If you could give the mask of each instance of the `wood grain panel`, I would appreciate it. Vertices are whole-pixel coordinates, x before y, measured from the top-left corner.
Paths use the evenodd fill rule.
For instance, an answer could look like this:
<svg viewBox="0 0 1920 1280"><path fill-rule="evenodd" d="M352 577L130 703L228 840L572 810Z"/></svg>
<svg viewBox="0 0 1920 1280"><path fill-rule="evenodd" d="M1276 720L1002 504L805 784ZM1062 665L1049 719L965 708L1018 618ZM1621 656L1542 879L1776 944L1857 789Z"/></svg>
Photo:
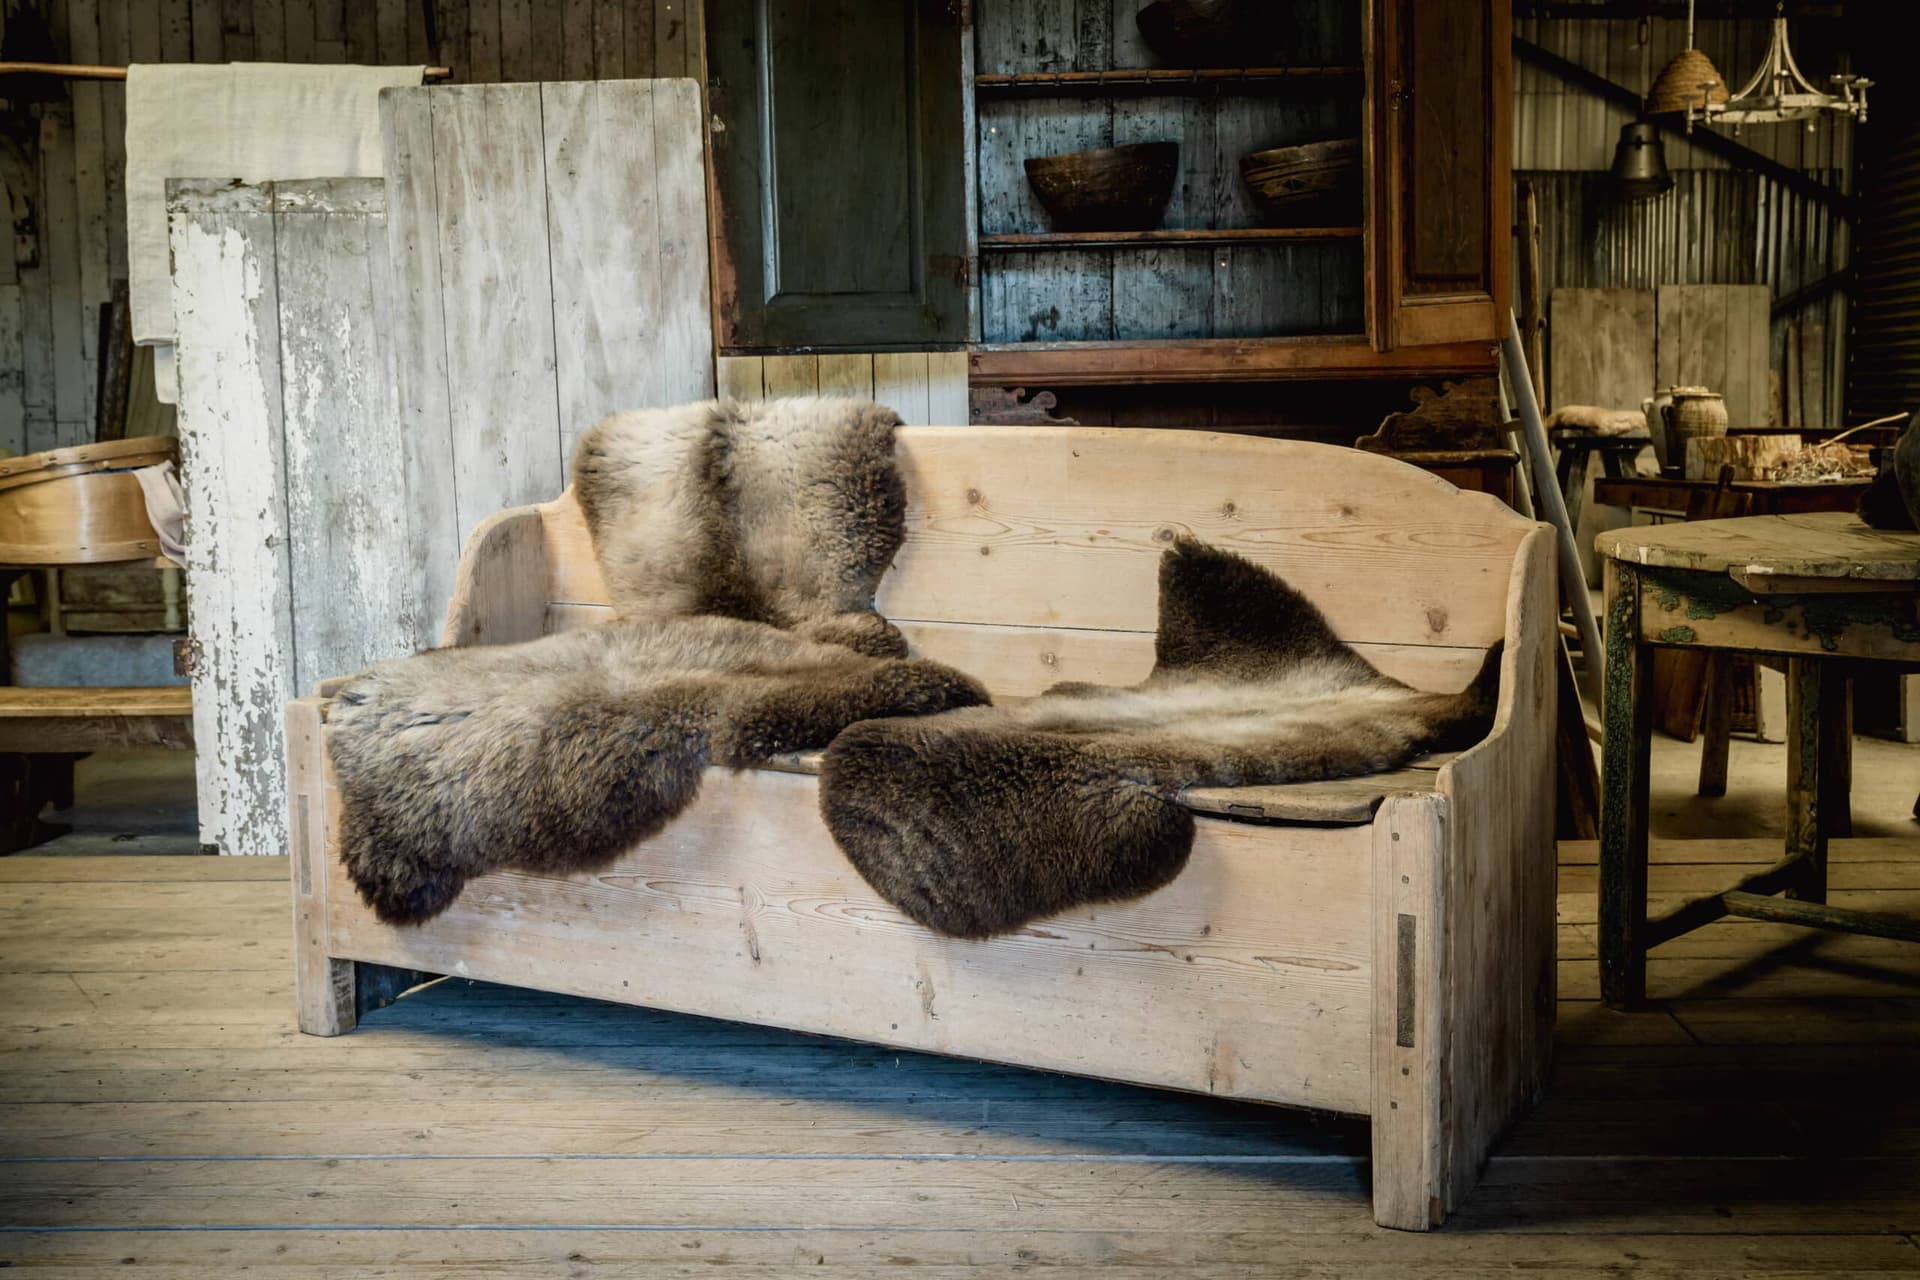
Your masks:
<svg viewBox="0 0 1920 1280"><path fill-rule="evenodd" d="M1368 1109L1371 835L1369 828L1302 829L1199 819L1191 864L1174 884L1135 902L1072 912L987 943L942 939L907 921L868 890L817 818L816 782L796 774L710 771L699 799L666 830L597 874L564 880L501 873L476 880L446 913L422 926L398 930L375 922L335 860L327 903L330 954L437 972L447 971L760 1023L887 1041L896 1045L1217 1094L1364 1112ZM1010 1006L1023 1011L1017 1030L1003 1016Z"/></svg>
<svg viewBox="0 0 1920 1280"><path fill-rule="evenodd" d="M492 511L548 497L563 485L562 441L553 414L558 395L554 331L553 277L550 268L539 85L479 85L428 89L432 119L442 301L453 440L453 476L463 534Z"/></svg>
<svg viewBox="0 0 1920 1280"><path fill-rule="evenodd" d="M1549 333L1550 403L1555 407L1577 404L1636 409L1656 392L1655 291L1647 289L1555 289L1552 294Z"/></svg>
<svg viewBox="0 0 1920 1280"><path fill-rule="evenodd" d="M441 284L441 259L430 89L384 90L381 103L391 281L386 291L392 324L388 342L408 499L408 544L412 593L422 619L441 617L452 594L463 530L453 473L454 441Z"/></svg>
<svg viewBox="0 0 1920 1280"><path fill-rule="evenodd" d="M1357 466L1346 450L1253 438L1100 429L978 428L963 432L902 432L901 459L910 497L908 539L879 595L880 610L895 619L1152 630L1158 553L1185 534L1243 554L1277 572L1319 604L1338 632L1348 639L1391 643L1484 645L1501 635L1511 552L1530 526L1485 495L1466 495L1415 469L1382 457Z"/></svg>
<svg viewBox="0 0 1920 1280"><path fill-rule="evenodd" d="M1150 633L1156 624L1158 555L1183 533L1247 556L1279 574L1317 603L1343 639L1387 644L1483 647L1503 635L1511 556L1533 525L1485 494L1467 494L1405 463L1327 446L1235 436L1102 428L1019 428L907 429L899 433L899 459L909 490L908 537L878 595L878 608L897 622L951 622ZM546 509L554 602L600 604L607 598L571 495Z"/></svg>
<svg viewBox="0 0 1920 1280"><path fill-rule="evenodd" d="M608 414L628 408L663 407L714 396L710 332L704 174L697 154L700 131L697 95L691 82L616 81L541 86L562 453L569 458L577 435Z"/></svg>
<svg viewBox="0 0 1920 1280"><path fill-rule="evenodd" d="M295 689L414 650L432 636L430 620L420 617L413 594L405 469L392 464L405 452L385 359L389 262L383 183L375 178L274 183L275 251L280 290L280 396L282 401Z"/></svg>

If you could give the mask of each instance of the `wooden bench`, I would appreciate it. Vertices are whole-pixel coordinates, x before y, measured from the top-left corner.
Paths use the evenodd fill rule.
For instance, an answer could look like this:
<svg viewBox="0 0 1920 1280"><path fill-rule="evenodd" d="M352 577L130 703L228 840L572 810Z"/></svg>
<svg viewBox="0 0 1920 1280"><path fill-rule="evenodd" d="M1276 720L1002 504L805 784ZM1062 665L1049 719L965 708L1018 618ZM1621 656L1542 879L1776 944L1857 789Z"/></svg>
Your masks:
<svg viewBox="0 0 1920 1280"><path fill-rule="evenodd" d="M0 687L0 853L15 852L65 830L39 821L45 807L66 808L73 803L73 762L79 756L93 751L130 747L193 748L191 690L187 687Z"/></svg>
<svg viewBox="0 0 1920 1280"><path fill-rule="evenodd" d="M134 747L189 749L193 747L191 689L186 686L123 687L0 687L0 753L68 753Z"/></svg>
<svg viewBox="0 0 1920 1280"><path fill-rule="evenodd" d="M911 923L869 891L822 826L806 757L774 770L710 772L698 801L663 831L597 874L563 879L507 872L475 879L449 911L420 927L386 927L359 901L336 855L338 804L323 748L324 696L289 706L298 1006L302 1030L331 1036L425 975L448 974L1149 1085L1372 1117L1374 1216L1385 1226L1434 1226L1471 1188L1493 1140L1543 1083L1554 1007L1553 666L1555 584L1550 530L1391 458L1294 442L1147 429L903 428L898 448L910 495L907 540L876 601L921 654L970 670L1000 695L1031 695L1060 680L1137 682L1152 666L1158 552L1184 532L1265 563L1318 602L1337 631L1388 672L1424 688L1463 688L1490 642L1506 639L1498 717L1491 737L1455 757L1373 780L1197 794L1194 856L1173 884L1141 900L1063 914L1014 935L980 943L938 937ZM569 496L492 516L469 539L444 635L446 644L508 643L606 619L605 595L576 504Z"/></svg>

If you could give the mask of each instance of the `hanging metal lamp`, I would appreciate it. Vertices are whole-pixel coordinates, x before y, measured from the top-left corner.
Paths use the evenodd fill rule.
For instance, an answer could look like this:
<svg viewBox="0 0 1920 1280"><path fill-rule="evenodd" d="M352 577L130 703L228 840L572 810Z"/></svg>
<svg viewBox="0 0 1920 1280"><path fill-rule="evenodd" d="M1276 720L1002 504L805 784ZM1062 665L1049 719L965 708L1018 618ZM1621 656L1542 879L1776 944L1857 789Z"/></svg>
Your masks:
<svg viewBox="0 0 1920 1280"><path fill-rule="evenodd" d="M1611 172L1616 189L1625 199L1633 201L1656 197L1673 188L1674 181L1666 162L1663 144L1657 126L1647 121L1635 121L1622 127Z"/></svg>

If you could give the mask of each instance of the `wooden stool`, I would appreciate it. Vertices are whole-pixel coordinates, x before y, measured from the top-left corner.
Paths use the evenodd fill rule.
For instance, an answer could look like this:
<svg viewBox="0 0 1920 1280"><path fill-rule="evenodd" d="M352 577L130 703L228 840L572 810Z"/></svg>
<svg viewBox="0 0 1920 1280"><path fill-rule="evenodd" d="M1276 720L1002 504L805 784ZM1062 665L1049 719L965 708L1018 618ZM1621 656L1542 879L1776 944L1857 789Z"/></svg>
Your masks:
<svg viewBox="0 0 1920 1280"><path fill-rule="evenodd" d="M1577 531L1585 504L1586 482L1592 456L1599 455L1605 477L1622 478L1633 474L1633 459L1651 443L1649 436L1599 436L1574 428L1555 428L1549 438L1557 453L1556 473L1566 504L1570 527Z"/></svg>

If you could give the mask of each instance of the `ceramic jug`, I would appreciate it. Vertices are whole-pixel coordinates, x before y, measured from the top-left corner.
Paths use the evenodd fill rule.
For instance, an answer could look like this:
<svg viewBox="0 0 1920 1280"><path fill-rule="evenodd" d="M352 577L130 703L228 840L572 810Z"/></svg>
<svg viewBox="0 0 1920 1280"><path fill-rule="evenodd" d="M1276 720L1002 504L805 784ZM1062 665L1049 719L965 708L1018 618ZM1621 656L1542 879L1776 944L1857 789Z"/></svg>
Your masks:
<svg viewBox="0 0 1920 1280"><path fill-rule="evenodd" d="M1685 458L1685 442L1690 438L1726 435L1728 427L1728 416L1723 396L1704 387L1690 386L1671 388L1671 402L1662 408L1670 453L1677 461Z"/></svg>

